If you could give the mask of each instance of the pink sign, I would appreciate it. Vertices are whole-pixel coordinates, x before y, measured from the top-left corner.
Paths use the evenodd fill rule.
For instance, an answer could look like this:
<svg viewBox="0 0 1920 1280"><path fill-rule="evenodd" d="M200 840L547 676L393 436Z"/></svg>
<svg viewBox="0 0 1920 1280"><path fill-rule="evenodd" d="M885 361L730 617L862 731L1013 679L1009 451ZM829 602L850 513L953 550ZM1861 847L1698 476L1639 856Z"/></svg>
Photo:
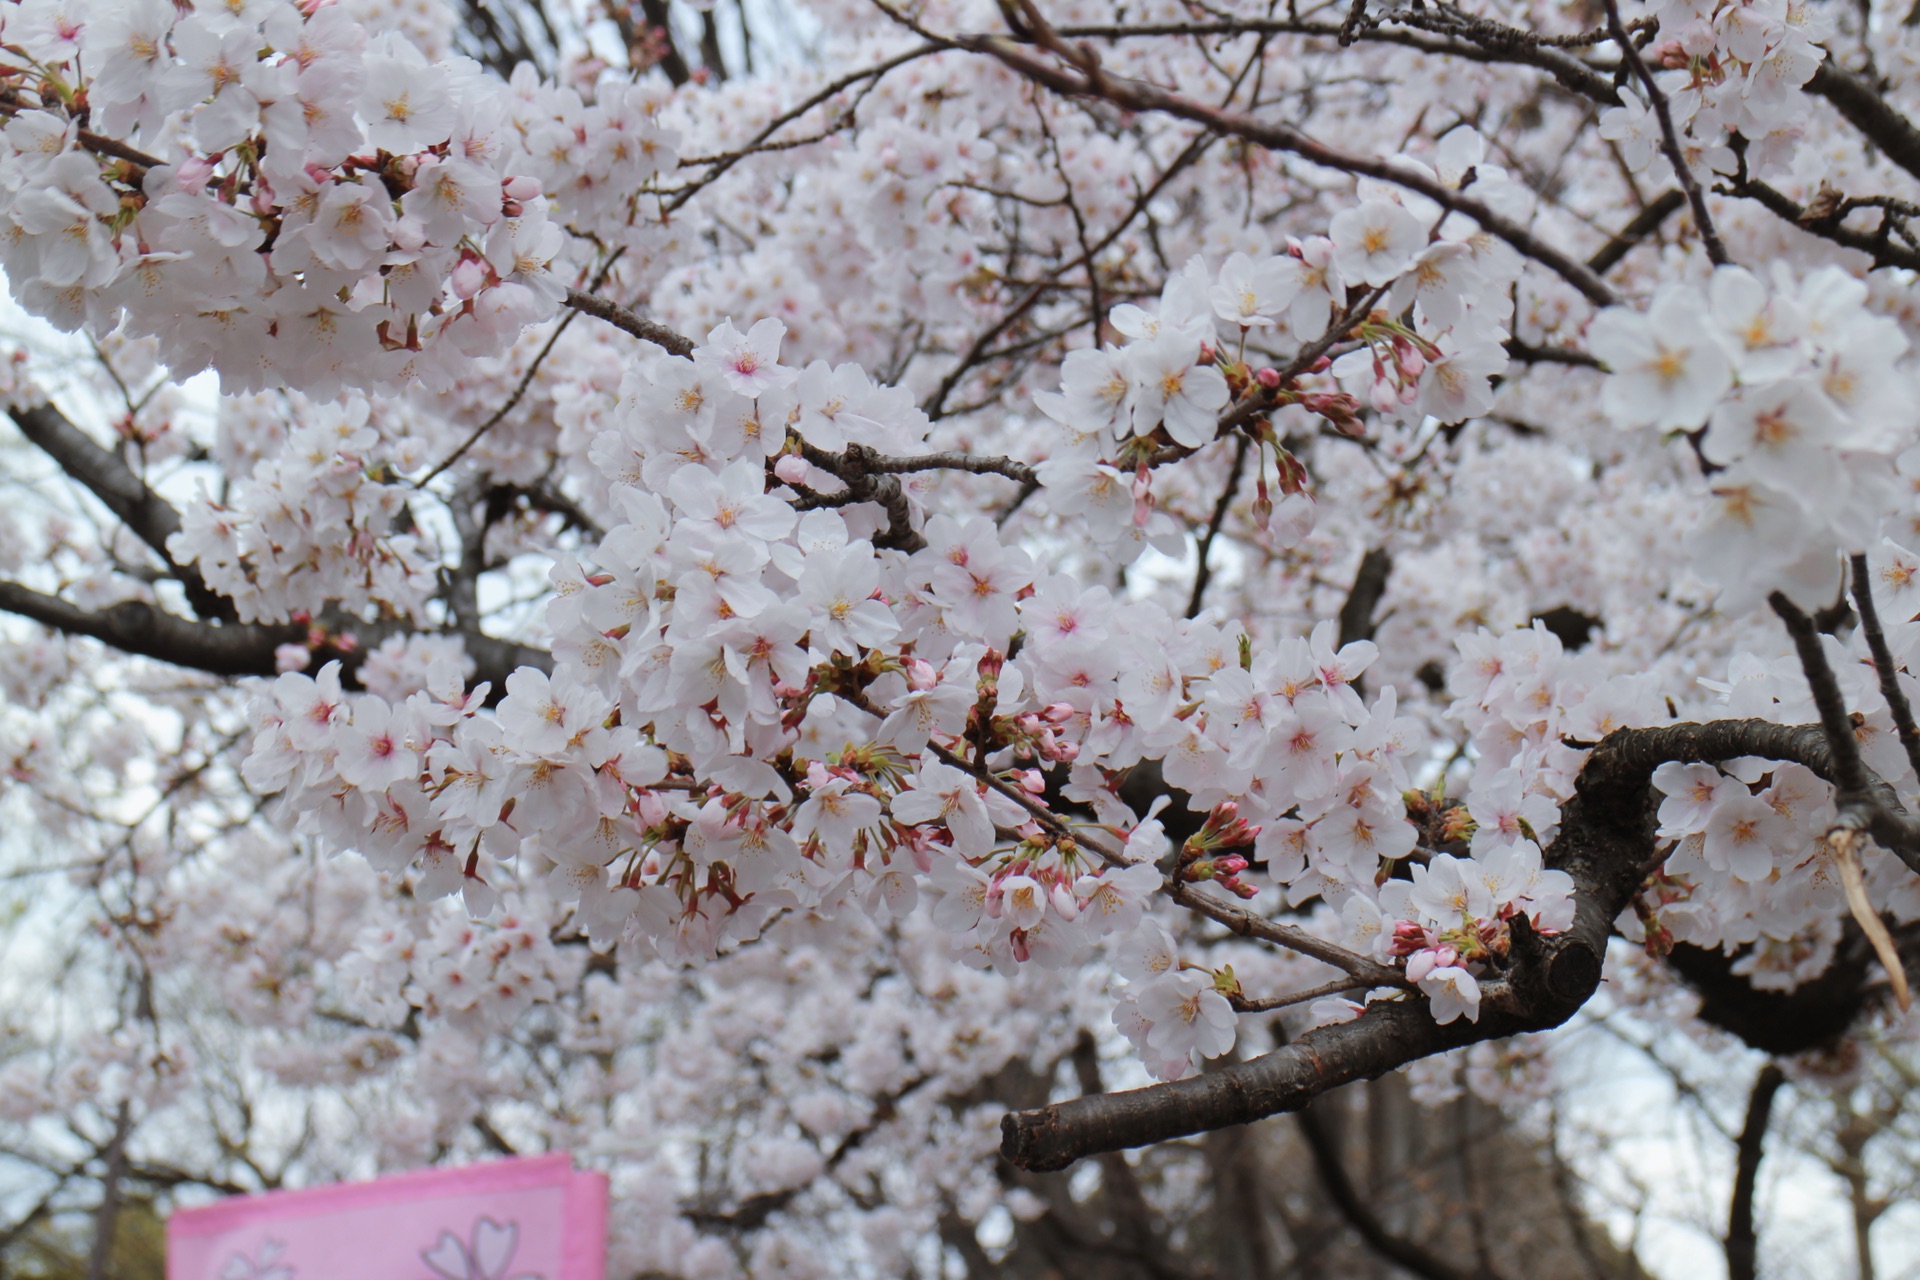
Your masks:
<svg viewBox="0 0 1920 1280"><path fill-rule="evenodd" d="M608 1190L605 1175L574 1172L569 1156L562 1154L403 1174L368 1182L233 1198L209 1207L175 1212L168 1224L168 1280L604 1280Z"/></svg>

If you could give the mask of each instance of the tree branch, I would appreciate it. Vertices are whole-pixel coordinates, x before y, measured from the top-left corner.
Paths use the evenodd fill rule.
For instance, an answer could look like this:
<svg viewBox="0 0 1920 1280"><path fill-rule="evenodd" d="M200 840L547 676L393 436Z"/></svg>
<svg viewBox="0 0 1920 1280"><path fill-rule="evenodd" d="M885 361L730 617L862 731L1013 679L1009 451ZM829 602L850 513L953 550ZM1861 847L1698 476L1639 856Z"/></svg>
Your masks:
<svg viewBox="0 0 1920 1280"><path fill-rule="evenodd" d="M1717 266L1727 264L1730 259L1711 217L1698 179L1689 166L1675 127L1668 101L1645 62L1620 17L1618 0L1605 0L1609 26L1622 57L1648 95L1661 129L1662 147L1690 204L1698 231L1710 261Z"/></svg>
<svg viewBox="0 0 1920 1280"><path fill-rule="evenodd" d="M1342 1159L1335 1135L1328 1126L1324 1108L1308 1105L1294 1114L1312 1157L1323 1187L1342 1217L1375 1253L1423 1280L1486 1280L1485 1275L1462 1270L1413 1241L1390 1231L1354 1186Z"/></svg>
<svg viewBox="0 0 1920 1280"><path fill-rule="evenodd" d="M1584 264L1536 237L1533 233L1473 197L1453 190L1434 178L1384 159L1345 153L1314 141L1287 124L1250 119L1180 96L1141 81L1112 76L1099 67L1087 46L1081 48L1082 60L1076 72L1038 58L1016 43L1001 37L971 37L965 46L995 57L1019 73L1063 95L1093 97L1133 111L1155 111L1197 123L1216 133L1236 136L1272 150L1294 154L1310 162L1358 176L1374 177L1424 196L1444 208L1470 218L1521 253L1558 274L1597 306L1611 305L1618 300L1611 288Z"/></svg>
<svg viewBox="0 0 1920 1280"><path fill-rule="evenodd" d="M609 300L596 295L568 288L564 305L613 325L634 336L659 346L676 356L690 357L696 345L692 340L661 324L644 318Z"/></svg>
<svg viewBox="0 0 1920 1280"><path fill-rule="evenodd" d="M1839 68L1830 56L1822 61L1805 87L1808 92L1824 97L1843 117L1876 145L1892 162L1912 175L1920 176L1920 129L1893 107L1878 88Z"/></svg>
<svg viewBox="0 0 1920 1280"><path fill-rule="evenodd" d="M1730 1280L1755 1280L1757 1273L1757 1235L1753 1218L1753 1200L1758 1169L1763 1153L1763 1143L1775 1095L1786 1079L1777 1064L1769 1062L1761 1070L1752 1088L1745 1123L1738 1140L1738 1158L1730 1206L1728 1232L1725 1243Z"/></svg>
<svg viewBox="0 0 1920 1280"><path fill-rule="evenodd" d="M236 615L231 601L210 590L195 567L176 564L166 546L168 538L181 529L181 518L172 505L153 491L118 454L101 446L49 402L24 408L8 408L9 416L26 439L47 454L63 472L89 491L168 566L168 573L183 585L190 605L200 617L232 620Z"/></svg>
<svg viewBox="0 0 1920 1280"><path fill-rule="evenodd" d="M1377 1002L1352 1022L1322 1027L1269 1054L1194 1078L1009 1114L1002 1121L1002 1156L1021 1168L1055 1170L1091 1153L1149 1144L1298 1109L1333 1088L1465 1045L1558 1026L1582 1006L1598 986L1612 923L1638 890L1655 843L1650 775L1662 762L1716 762L1748 755L1799 762L1831 779L1837 763L1820 726L1785 726L1757 719L1616 730L1593 749L1564 808L1559 834L1544 854L1546 866L1568 872L1575 882L1576 922L1564 933L1542 937L1520 923L1514 932L1511 966L1503 979L1485 983L1479 1022L1434 1023L1424 998ZM1885 783L1873 778L1883 796L1889 820L1906 821ZM1902 860L1920 870L1910 845Z"/></svg>
<svg viewBox="0 0 1920 1280"><path fill-rule="evenodd" d="M0 580L0 610L22 616L65 634L89 636L123 652L222 677L272 676L277 673L276 649L284 645L308 645L309 627L299 624L213 624L182 618L141 601L126 601L95 612L9 581ZM444 632L461 640L476 669L475 681L492 681L495 697L502 693L506 676L523 665L551 671L551 655L542 650L468 630ZM315 665L340 660L343 679L356 688L355 674L369 652L390 636L420 631L403 623L349 624L356 643L345 648L336 634L311 652Z"/></svg>
<svg viewBox="0 0 1920 1280"><path fill-rule="evenodd" d="M1898 736L1911 767L1920 775L1920 728L1916 727L1911 705L1899 682L1897 666L1890 649L1872 595L1870 573L1866 555L1858 554L1851 557L1852 585L1856 608L1860 616L1863 634L1873 659L1881 691L1888 705Z"/></svg>

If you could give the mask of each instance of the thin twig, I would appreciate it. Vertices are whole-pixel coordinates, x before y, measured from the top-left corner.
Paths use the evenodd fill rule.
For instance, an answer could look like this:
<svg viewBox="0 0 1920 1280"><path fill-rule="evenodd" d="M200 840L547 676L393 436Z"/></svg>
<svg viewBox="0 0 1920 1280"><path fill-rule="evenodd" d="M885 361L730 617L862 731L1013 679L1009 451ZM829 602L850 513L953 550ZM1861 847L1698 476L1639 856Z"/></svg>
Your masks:
<svg viewBox="0 0 1920 1280"><path fill-rule="evenodd" d="M1730 259L1710 216L1700 184L1687 161L1679 141L1667 97L1657 84L1651 70L1646 64L1621 18L1617 0L1605 0L1609 24L1623 58L1644 87L1661 128L1663 149L1686 195L1710 261L1717 266L1729 264Z"/></svg>
<svg viewBox="0 0 1920 1280"><path fill-rule="evenodd" d="M1899 682L1898 671L1880 621L1872 595L1869 566L1865 554L1856 554L1851 559L1853 593L1864 636L1874 663L1883 696L1887 702L1901 743L1911 766L1920 774L1920 727L1916 727L1911 705Z"/></svg>

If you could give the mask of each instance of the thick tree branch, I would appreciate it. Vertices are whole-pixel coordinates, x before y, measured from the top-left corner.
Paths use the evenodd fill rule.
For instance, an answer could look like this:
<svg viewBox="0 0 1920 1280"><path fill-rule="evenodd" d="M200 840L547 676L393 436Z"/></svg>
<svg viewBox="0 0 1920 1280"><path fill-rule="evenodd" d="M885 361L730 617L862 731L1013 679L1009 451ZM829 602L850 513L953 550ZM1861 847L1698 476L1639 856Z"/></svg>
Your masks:
<svg viewBox="0 0 1920 1280"><path fill-rule="evenodd" d="M16 614L66 634L88 636L126 653L221 677L271 676L277 673L276 650L283 645L308 645L309 628L299 624L211 624L182 618L144 602L130 600L94 612L9 581L0 580L0 611ZM476 666L475 681L492 681L495 697L501 696L506 676L523 665L550 671L553 659L545 651L471 631L453 631ZM401 623L350 624L355 643L349 649L335 635L312 651L314 667L337 659L350 686L365 655L390 636L420 630Z"/></svg>
<svg viewBox="0 0 1920 1280"><path fill-rule="evenodd" d="M1831 779L1837 765L1820 726L1786 726L1753 719L1617 730L1594 748L1562 813L1560 832L1545 854L1547 866L1568 872L1575 882L1576 922L1564 933L1543 937L1517 927L1507 974L1485 984L1479 1022L1434 1023L1424 998L1377 1002L1354 1021L1312 1030L1298 1040L1261 1057L1187 1080L1010 1114L1002 1119L1002 1155L1018 1167L1059 1169L1090 1153L1148 1144L1298 1109L1338 1085L1375 1077L1412 1061L1466 1045L1559 1026L1597 989L1612 923L1638 890L1655 845L1650 775L1662 762L1715 762L1746 756L1799 762ZM1907 821L1883 781L1868 783L1891 821ZM1901 855L1912 867L1918 862L1910 847Z"/></svg>
<svg viewBox="0 0 1920 1280"><path fill-rule="evenodd" d="M231 602L211 590L194 567L177 565L165 546L169 537L181 529L181 518L172 505L153 491L118 454L99 445L49 402L24 408L12 407L7 412L26 439L47 454L63 472L85 488L168 566L168 573L182 584L190 605L200 617L230 620L236 616Z"/></svg>
<svg viewBox="0 0 1920 1280"><path fill-rule="evenodd" d="M1810 92L1826 98L1845 119L1869 139L1895 164L1910 174L1920 177L1920 128L1893 107L1884 94L1875 86L1836 66L1830 56L1823 60L1805 87Z"/></svg>
<svg viewBox="0 0 1920 1280"><path fill-rule="evenodd" d="M1378 621L1376 614L1392 571L1393 561L1390 552L1383 547L1373 547L1365 552L1357 568L1353 582L1338 615L1338 637L1335 645L1342 648L1351 643L1373 638Z"/></svg>
<svg viewBox="0 0 1920 1280"><path fill-rule="evenodd" d="M1763 1154L1763 1142L1775 1096L1786 1078L1777 1064L1769 1062L1760 1071L1751 1092L1744 1126L1738 1140L1738 1152L1725 1245L1730 1280L1755 1280L1757 1273L1757 1234L1753 1218L1754 1193L1758 1170Z"/></svg>
<svg viewBox="0 0 1920 1280"><path fill-rule="evenodd" d="M829 453L803 442L801 448L803 458L810 464L832 475L846 485L845 501L852 503L875 503L882 508L888 518L888 528L874 544L914 553L926 545L924 537L913 525L909 499L897 476L873 465L880 456L865 446L851 443L842 454ZM839 495L834 495L835 505L843 505Z"/></svg>

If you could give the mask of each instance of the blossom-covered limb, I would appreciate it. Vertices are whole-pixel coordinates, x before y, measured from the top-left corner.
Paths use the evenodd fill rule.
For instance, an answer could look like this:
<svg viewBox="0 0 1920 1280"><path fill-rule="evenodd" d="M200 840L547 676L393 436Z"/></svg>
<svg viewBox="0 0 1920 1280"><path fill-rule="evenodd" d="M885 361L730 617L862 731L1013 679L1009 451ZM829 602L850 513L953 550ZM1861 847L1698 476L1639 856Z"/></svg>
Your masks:
<svg viewBox="0 0 1920 1280"><path fill-rule="evenodd" d="M1012 1114L1003 1119L1002 1155L1020 1168L1061 1168L1090 1153L1147 1144L1298 1109L1328 1090L1449 1049L1562 1024L1597 990L1612 924L1638 891L1654 841L1651 773L1666 761L1724 760L1751 755L1834 767L1820 728L1746 720L1617 730L1597 745L1580 773L1573 798L1562 808L1559 832L1544 854L1546 866L1570 874L1575 884L1573 927L1551 937L1517 929L1512 964L1500 989L1489 991L1476 1023L1461 1018L1439 1025L1419 1000L1376 1001L1352 1021L1317 1028L1273 1052L1199 1077Z"/></svg>
<svg viewBox="0 0 1920 1280"><path fill-rule="evenodd" d="M1857 206L1842 198L1831 214L1798 203L1768 183L1757 179L1737 177L1716 185L1717 191L1754 200L1783 220L1803 230L1841 246L1871 255L1875 267L1893 267L1920 271L1920 252L1895 242L1886 232L1895 215L1887 213L1880 228L1870 231L1843 226L1842 219Z"/></svg>
<svg viewBox="0 0 1920 1280"><path fill-rule="evenodd" d="M1408 983L1404 972L1375 962L1304 930L1231 904L1189 882L1169 877L1163 879L1162 889L1172 901L1223 926L1238 936L1259 939L1331 965L1372 986L1405 987ZM1040 825L1087 848L1113 867L1125 867L1129 861L1104 843L1074 829L1048 809L955 754L929 742L928 750L946 763L982 779L989 786L1027 810Z"/></svg>

